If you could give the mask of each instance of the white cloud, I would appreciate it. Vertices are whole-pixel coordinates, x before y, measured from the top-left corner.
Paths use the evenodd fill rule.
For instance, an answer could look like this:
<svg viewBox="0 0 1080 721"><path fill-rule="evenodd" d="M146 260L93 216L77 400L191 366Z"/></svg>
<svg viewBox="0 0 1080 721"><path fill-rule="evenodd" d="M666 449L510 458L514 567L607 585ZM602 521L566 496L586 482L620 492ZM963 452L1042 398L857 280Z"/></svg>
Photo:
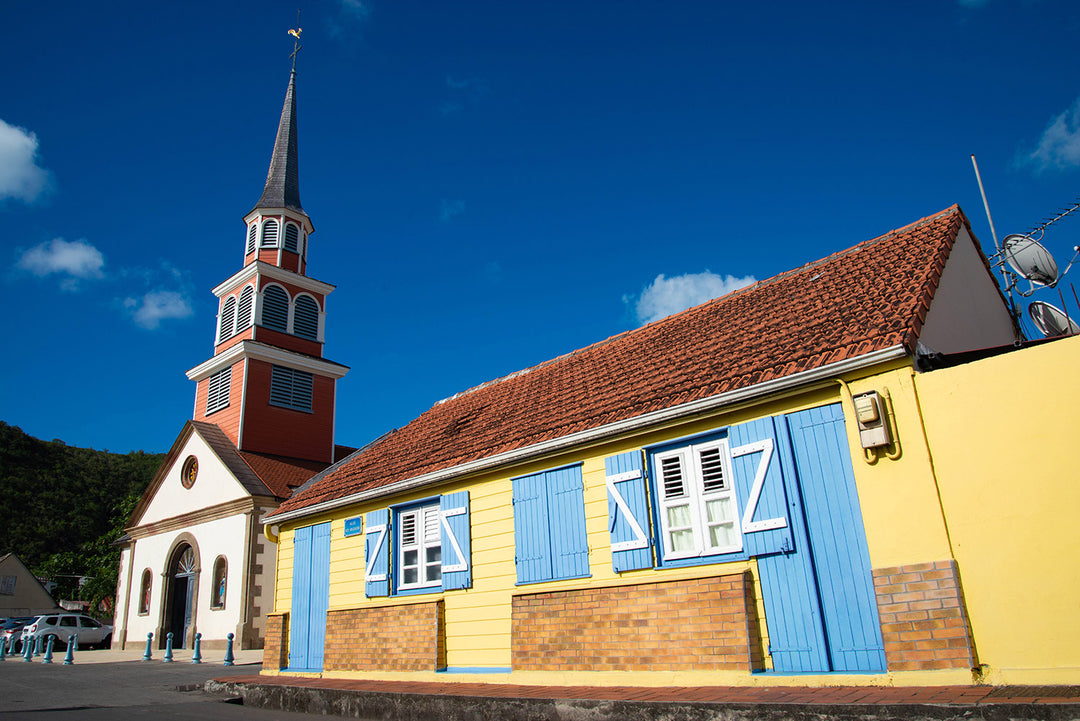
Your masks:
<svg viewBox="0 0 1080 721"><path fill-rule="evenodd" d="M1041 137L1037 147L1027 158L1044 169L1050 167L1064 168L1080 165L1080 98L1071 107L1053 119Z"/></svg>
<svg viewBox="0 0 1080 721"><path fill-rule="evenodd" d="M190 302L182 293L176 291L160 290L153 290L145 294L140 298L128 298L123 301L123 306L131 312L135 323L144 328L152 330L157 328L163 320L185 318L191 316L193 312Z"/></svg>
<svg viewBox="0 0 1080 721"><path fill-rule="evenodd" d="M723 276L706 271L701 273L689 274L668 278L661 274L648 286L643 290L636 303L635 309L638 320L643 323L649 323L754 283L756 280L752 275L739 278L729 275ZM629 303L632 298L625 298Z"/></svg>
<svg viewBox="0 0 1080 721"><path fill-rule="evenodd" d="M30 203L37 199L48 187L50 180L50 173L37 164L38 140L34 133L19 127L9 125L0 118L0 200L15 199Z"/></svg>
<svg viewBox="0 0 1080 721"><path fill-rule="evenodd" d="M44 242L24 252L17 261L17 267L40 277L58 274L62 276L61 287L65 290L78 290L78 280L102 278L105 261L101 252L92 245L84 240L69 242L57 237L51 241Z"/></svg>

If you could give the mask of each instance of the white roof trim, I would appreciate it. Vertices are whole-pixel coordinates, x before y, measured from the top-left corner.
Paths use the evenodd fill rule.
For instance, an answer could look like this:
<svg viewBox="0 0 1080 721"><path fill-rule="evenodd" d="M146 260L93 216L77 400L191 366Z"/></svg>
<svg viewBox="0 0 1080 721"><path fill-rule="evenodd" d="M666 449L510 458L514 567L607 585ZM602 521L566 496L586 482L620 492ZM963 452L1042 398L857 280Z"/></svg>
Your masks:
<svg viewBox="0 0 1080 721"><path fill-rule="evenodd" d="M710 412L758 397L837 377L843 374L903 358L909 355L902 344L784 377L772 380L587 430L414 477L376 488L279 514L272 514L268 519L275 524L306 516L322 513L375 498L449 480L456 477L522 461L538 456L559 451L660 424Z"/></svg>
<svg viewBox="0 0 1080 721"><path fill-rule="evenodd" d="M214 288L212 292L220 298L258 275L298 286L307 290L326 296L334 290L336 286L314 279L308 276L293 272L262 261L254 261Z"/></svg>
<svg viewBox="0 0 1080 721"><path fill-rule="evenodd" d="M347 374L349 370L347 366L259 343L249 340L244 340L186 372L187 377L193 381L200 381L220 369L232 365L242 358L251 358L310 372L322 376L337 379Z"/></svg>

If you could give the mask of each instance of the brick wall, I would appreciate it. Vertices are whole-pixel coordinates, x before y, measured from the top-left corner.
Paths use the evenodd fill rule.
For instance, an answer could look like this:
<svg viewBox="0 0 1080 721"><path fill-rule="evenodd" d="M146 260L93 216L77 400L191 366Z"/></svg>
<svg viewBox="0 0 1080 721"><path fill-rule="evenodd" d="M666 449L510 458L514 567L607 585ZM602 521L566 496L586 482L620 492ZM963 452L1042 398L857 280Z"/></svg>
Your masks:
<svg viewBox="0 0 1080 721"><path fill-rule="evenodd" d="M328 612L324 664L325 671L357 670L413 671L445 669L445 630L443 601L436 602L332 611Z"/></svg>
<svg viewBox="0 0 1080 721"><path fill-rule="evenodd" d="M887 662L888 671L970 668L975 667L974 649L955 562L951 560L872 570Z"/></svg>
<svg viewBox="0 0 1080 721"><path fill-rule="evenodd" d="M264 643L263 667L269 670L277 670L286 667L288 662L287 651L287 642L289 630L289 613L267 614Z"/></svg>
<svg viewBox="0 0 1080 721"><path fill-rule="evenodd" d="M642 671L705 670L749 670L760 668L762 655L754 610L752 577L747 573L715 577L635 585L518 595L513 597L511 643L513 670L619 670Z"/></svg>

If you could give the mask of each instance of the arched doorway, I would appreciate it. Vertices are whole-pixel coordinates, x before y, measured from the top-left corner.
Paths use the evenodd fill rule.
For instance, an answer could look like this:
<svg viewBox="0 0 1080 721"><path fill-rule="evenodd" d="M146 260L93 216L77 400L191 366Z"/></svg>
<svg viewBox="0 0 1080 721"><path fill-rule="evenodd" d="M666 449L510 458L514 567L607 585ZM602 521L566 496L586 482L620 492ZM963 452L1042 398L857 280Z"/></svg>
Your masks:
<svg viewBox="0 0 1080 721"><path fill-rule="evenodd" d="M193 629L193 621L199 565L195 550L191 545L184 543L176 548L170 562L165 585L167 590L165 609L165 623L161 640L163 646L168 633L173 633L173 648L186 648L188 644L188 637Z"/></svg>

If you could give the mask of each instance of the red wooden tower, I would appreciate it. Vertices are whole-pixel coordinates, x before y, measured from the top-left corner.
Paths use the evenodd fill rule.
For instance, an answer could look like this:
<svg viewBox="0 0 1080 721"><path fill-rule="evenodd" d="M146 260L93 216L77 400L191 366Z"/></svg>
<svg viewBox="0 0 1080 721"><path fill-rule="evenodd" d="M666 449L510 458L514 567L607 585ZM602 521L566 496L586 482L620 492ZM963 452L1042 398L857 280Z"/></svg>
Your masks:
<svg viewBox="0 0 1080 721"><path fill-rule="evenodd" d="M240 450L331 463L334 459L335 383L349 368L323 358L326 298L334 286L306 276L309 241L314 226L300 204L294 69L291 73L264 190L254 208L244 218L246 226L243 268L212 290L220 300L213 357L186 373L197 385L193 419L217 424Z"/></svg>

